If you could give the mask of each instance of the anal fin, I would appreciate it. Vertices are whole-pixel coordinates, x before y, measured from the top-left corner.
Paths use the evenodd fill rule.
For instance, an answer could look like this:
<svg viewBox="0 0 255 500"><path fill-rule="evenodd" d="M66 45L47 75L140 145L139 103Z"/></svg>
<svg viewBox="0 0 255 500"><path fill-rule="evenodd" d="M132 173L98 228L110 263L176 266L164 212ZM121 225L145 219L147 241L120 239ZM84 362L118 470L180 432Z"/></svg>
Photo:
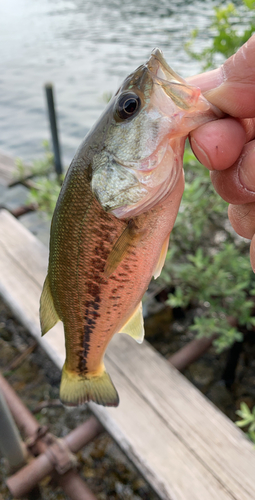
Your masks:
<svg viewBox="0 0 255 500"><path fill-rule="evenodd" d="M144 338L144 326L142 310L142 302L140 302L135 310L132 315L123 327L119 333L124 333L129 335L133 338L139 343L142 343Z"/></svg>
<svg viewBox="0 0 255 500"><path fill-rule="evenodd" d="M153 273L154 279L157 279L161 273L162 269L164 265L167 253L169 242L170 233L165 240L163 244L158 262Z"/></svg>
<svg viewBox="0 0 255 500"><path fill-rule="evenodd" d="M54 306L52 295L50 290L48 274L44 283L44 284L40 300L40 320L42 333L42 337L46 333L60 320Z"/></svg>

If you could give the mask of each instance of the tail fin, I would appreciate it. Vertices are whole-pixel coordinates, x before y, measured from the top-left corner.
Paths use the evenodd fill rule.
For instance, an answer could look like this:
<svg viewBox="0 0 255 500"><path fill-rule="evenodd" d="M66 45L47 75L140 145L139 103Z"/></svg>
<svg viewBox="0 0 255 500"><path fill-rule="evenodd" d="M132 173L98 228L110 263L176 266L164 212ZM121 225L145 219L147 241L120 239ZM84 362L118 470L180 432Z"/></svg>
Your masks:
<svg viewBox="0 0 255 500"><path fill-rule="evenodd" d="M119 402L118 394L107 372L103 371L100 375L96 376L86 375L82 376L74 373L68 372L64 364L60 388L60 398L63 404L67 406L77 406L85 403L91 401L104 406L118 406Z"/></svg>

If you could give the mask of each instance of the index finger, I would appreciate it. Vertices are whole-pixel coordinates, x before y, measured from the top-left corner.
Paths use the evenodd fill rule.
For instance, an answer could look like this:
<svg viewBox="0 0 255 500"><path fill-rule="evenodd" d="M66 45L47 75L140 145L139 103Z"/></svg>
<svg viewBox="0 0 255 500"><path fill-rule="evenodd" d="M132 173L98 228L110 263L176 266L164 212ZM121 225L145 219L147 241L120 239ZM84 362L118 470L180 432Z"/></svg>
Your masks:
<svg viewBox="0 0 255 500"><path fill-rule="evenodd" d="M212 71L190 78L189 82L200 87L206 98L224 112L234 117L243 118L251 118L255 116L255 35L253 35L233 56L226 60L221 67Z"/></svg>

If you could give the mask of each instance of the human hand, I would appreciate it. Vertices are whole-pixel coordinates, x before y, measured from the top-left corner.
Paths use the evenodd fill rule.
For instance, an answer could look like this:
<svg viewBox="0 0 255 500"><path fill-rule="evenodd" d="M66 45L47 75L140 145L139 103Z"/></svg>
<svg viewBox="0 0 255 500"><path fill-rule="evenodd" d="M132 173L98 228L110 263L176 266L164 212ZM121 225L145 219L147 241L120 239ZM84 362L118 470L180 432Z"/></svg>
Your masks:
<svg viewBox="0 0 255 500"><path fill-rule="evenodd" d="M190 78L189 82L200 87L206 98L229 116L227 118L208 123L193 131L190 135L191 146L196 156L211 172L211 179L216 190L224 200L230 203L228 212L230 221L233 227L238 234L251 240L250 254L252 267L255 273L255 35L253 35L246 44L241 47L236 54L231 57L218 69Z"/></svg>

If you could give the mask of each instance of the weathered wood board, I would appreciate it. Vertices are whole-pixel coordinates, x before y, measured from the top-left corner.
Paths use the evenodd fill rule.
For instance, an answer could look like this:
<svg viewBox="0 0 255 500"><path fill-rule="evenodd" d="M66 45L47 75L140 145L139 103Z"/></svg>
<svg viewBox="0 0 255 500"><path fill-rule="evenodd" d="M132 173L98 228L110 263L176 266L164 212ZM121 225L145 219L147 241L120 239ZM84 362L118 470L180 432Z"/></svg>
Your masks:
<svg viewBox="0 0 255 500"><path fill-rule="evenodd" d="M14 179L14 174L17 170L14 159L12 157L1 151L0 152L0 183L4 186L8 186Z"/></svg>
<svg viewBox="0 0 255 500"><path fill-rule="evenodd" d="M11 185L16 184L24 178L31 176L32 171L31 166L24 164L24 170L22 176L19 172L14 158L7 153L0 150L0 186L7 187Z"/></svg>
<svg viewBox="0 0 255 500"><path fill-rule="evenodd" d="M149 482L162 499L181 500L252 500L255 496L255 451L242 432L178 372L152 348L145 341L141 346L125 335L116 335L107 350L106 365L120 395L120 407L107 409L90 403L91 409ZM44 338L40 337L38 308L39 298L47 266L47 250L38 240L7 212L3 210L0 213L0 293L20 320L39 341L58 367L62 366L64 358L64 346L62 325L58 324Z"/></svg>

